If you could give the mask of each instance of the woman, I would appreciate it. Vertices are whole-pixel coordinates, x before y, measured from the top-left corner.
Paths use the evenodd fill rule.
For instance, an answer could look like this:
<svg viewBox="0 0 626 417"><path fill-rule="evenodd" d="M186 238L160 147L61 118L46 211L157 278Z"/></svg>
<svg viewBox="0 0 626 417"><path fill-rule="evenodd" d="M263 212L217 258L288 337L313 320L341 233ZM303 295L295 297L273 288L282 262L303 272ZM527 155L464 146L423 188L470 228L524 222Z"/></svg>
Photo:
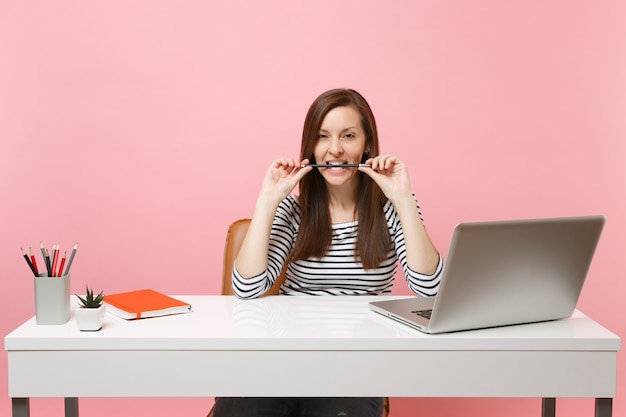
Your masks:
<svg viewBox="0 0 626 417"><path fill-rule="evenodd" d="M388 294L392 288L398 261L402 265L410 290L419 295L436 295L443 264L424 227L418 205L410 186L407 166L394 155L380 155L375 118L366 100L355 90L336 89L325 92L313 102L305 119L299 160L284 158L275 160L266 172L247 234L236 259L233 274L233 290L239 298L254 298L263 295L274 283L285 267L285 279L280 288L280 293L286 295L369 295ZM215 416L301 416L316 416L337 415L342 410L351 416L380 416L382 412L382 398L284 398L280 399L220 398L216 405ZM299 197L290 194L298 184L300 193ZM324 164L315 168L309 164Z"/></svg>

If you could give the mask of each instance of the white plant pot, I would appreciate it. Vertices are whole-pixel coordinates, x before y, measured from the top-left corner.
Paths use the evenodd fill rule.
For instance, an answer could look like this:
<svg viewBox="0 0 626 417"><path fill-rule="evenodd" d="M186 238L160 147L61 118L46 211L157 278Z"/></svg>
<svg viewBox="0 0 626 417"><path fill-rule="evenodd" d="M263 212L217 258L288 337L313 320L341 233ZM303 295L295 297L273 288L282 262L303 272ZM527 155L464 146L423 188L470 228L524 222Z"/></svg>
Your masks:
<svg viewBox="0 0 626 417"><path fill-rule="evenodd" d="M84 308L82 307L75 310L75 315L77 326L80 331L96 331L101 330L104 319L106 308L105 304L103 304L98 308Z"/></svg>

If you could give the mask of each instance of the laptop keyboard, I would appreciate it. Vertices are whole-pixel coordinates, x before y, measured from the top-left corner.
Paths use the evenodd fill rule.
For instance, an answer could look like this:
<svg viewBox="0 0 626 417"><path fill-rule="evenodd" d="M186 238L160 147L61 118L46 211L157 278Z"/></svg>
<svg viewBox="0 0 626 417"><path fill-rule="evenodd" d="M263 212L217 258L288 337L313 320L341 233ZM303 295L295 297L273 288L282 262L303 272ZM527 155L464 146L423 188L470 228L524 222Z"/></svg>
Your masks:
<svg viewBox="0 0 626 417"><path fill-rule="evenodd" d="M429 309L425 310L417 310L411 311L411 312L427 319L430 319L431 317L432 309Z"/></svg>

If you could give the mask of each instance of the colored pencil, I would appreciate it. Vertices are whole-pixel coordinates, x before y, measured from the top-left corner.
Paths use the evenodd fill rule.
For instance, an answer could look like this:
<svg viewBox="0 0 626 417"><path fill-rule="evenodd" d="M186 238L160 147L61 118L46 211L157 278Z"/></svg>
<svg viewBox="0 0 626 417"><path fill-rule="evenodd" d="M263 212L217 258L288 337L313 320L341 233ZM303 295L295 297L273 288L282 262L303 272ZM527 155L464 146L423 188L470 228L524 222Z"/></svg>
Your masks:
<svg viewBox="0 0 626 417"><path fill-rule="evenodd" d="M76 243L69 258L67 266L64 273L63 272L63 276L68 275L71 266L75 255L77 250L77 247L78 243Z"/></svg>
<svg viewBox="0 0 626 417"><path fill-rule="evenodd" d="M40 241L40 245L45 267L49 277L51 273L49 262L48 263L47 251L44 247L43 243L41 242Z"/></svg>
<svg viewBox="0 0 626 417"><path fill-rule="evenodd" d="M52 265L51 270L52 268L52 275L50 276L57 276L56 273L56 269L58 258L59 248L59 244L55 244L57 245L53 245L52 254Z"/></svg>
<svg viewBox="0 0 626 417"><path fill-rule="evenodd" d="M33 253L32 248L29 247L30 254L30 258L34 268L36 276L38 276L39 275L37 263L36 264L36 259Z"/></svg>
<svg viewBox="0 0 626 417"><path fill-rule="evenodd" d="M21 249L22 254L30 268L33 273L36 277L38 275L29 257L24 251L25 250Z"/></svg>
<svg viewBox="0 0 626 417"><path fill-rule="evenodd" d="M60 262L60 265L58 271L57 276L61 277L63 276L62 273L63 269L66 259L66 251L65 251Z"/></svg>
<svg viewBox="0 0 626 417"><path fill-rule="evenodd" d="M45 257L47 268L48 273L48 277L52 277L51 260L49 251L46 248L45 251Z"/></svg>

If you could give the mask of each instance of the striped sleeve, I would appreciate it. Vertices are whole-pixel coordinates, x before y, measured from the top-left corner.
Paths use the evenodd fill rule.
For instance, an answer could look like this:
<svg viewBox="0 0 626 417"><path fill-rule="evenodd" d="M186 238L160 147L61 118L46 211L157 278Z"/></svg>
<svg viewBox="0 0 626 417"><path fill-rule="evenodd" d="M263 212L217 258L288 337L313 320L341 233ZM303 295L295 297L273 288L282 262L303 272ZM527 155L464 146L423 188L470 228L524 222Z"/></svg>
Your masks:
<svg viewBox="0 0 626 417"><path fill-rule="evenodd" d="M268 264L267 270L263 273L257 276L249 278L243 278L236 269L237 268L233 266L232 286L234 294L241 298L255 298L261 296L271 288L281 271L294 244L299 225L300 213L300 207L295 197L289 196L280 203L275 215L273 222L269 241Z"/></svg>
<svg viewBox="0 0 626 417"><path fill-rule="evenodd" d="M400 221L394 208L391 202L388 200L384 207L385 214L398 258L405 275L409 289L414 293L421 296L432 296L437 294L437 290L439 285L443 268L443 259L439 256L437 268L433 274L423 274L409 268L407 261L405 242L403 230ZM417 201L420 218L423 223L423 217Z"/></svg>

